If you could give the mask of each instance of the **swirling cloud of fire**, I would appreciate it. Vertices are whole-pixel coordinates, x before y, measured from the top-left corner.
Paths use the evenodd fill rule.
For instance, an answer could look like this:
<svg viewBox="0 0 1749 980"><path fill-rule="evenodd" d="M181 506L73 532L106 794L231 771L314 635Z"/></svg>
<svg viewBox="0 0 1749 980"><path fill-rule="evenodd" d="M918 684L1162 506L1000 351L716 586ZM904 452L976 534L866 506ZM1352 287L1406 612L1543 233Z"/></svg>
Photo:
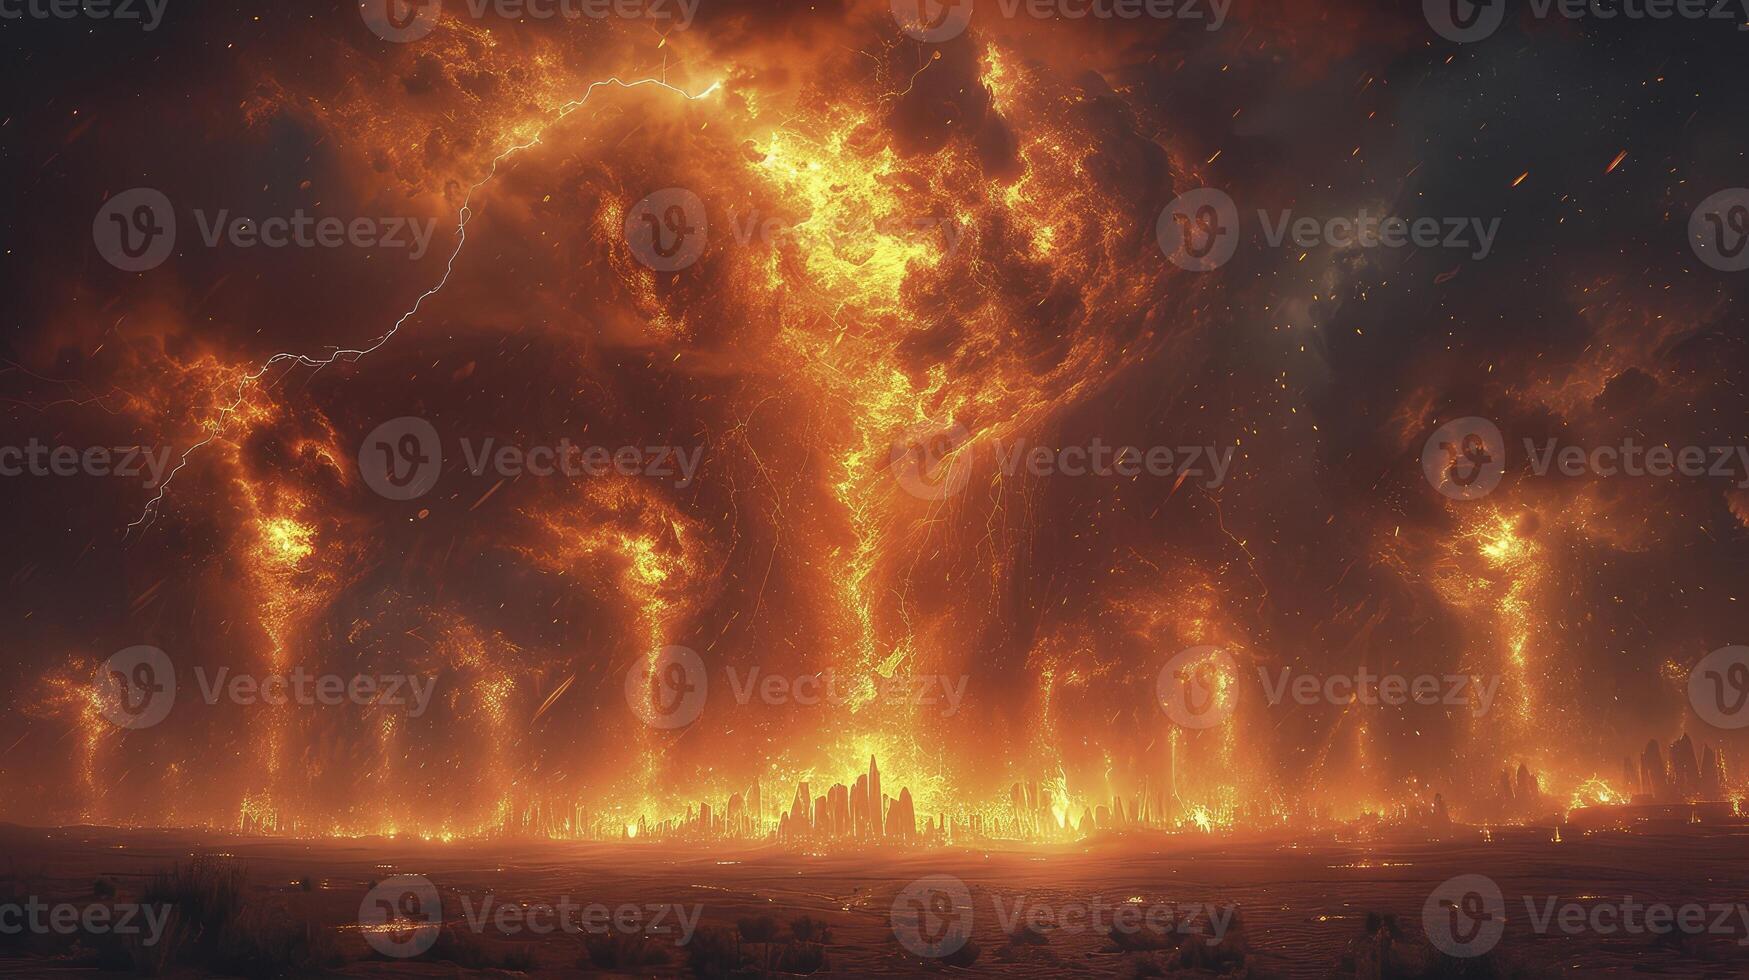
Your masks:
<svg viewBox="0 0 1749 980"><path fill-rule="evenodd" d="M1308 628L1265 587L1257 553L1283 550L1281 527L1233 520L1224 494L1187 488L1063 488L1005 474L974 452L966 490L941 502L907 495L886 467L896 440L960 426L972 442L1069 439L1107 424L1144 434L1147 406L1172 406L1183 433L1267 444L1264 419L1209 410L1212 330L1233 312L1221 286L1169 266L1153 242L1153 217L1177 191L1207 180L1207 148L1103 78L1001 30L925 47L865 12L800 21L777 41L734 19L687 37L620 31L585 39L447 20L421 45L262 60L238 112L246 134L289 127L312 135L334 194L466 222L467 247L440 233L441 291L387 272L335 286L373 289L345 321L291 331L302 347L197 333L198 296L154 292L106 359L105 411L191 453L128 552L156 581L134 589L133 618L185 659L249 670L425 671L441 678L437 703L422 719L383 709L308 715L287 707L218 708L151 733L114 732L84 681L98 661L83 647L36 684L36 723L72 725L62 819L201 824L296 833L614 833L761 785L775 808L801 783L851 782L875 755L890 786L910 787L921 815L1006 812L1011 783L1046 786L1059 824L1119 797L1168 796L1177 822L1199 828L1424 805L1435 789L1480 808L1500 767L1526 761L1585 800L1622 796L1589 775L1622 754L1557 678L1577 660L1561 634L1592 559L1647 551L1681 515L1585 485L1555 498L1518 484L1476 508L1423 504L1418 519L1364 518L1367 578L1394 599L1354 602ZM1394 753L1405 724L1364 706L1284 724L1247 703L1217 732L1176 730L1154 704L1155 675L1167 655L1195 644L1220 644L1241 664L1385 662L1431 623L1463 624L1447 666L1504 676L1500 715L1481 723L1455 711L1424 733L1446 751ZM431 499L401 506L374 499L353 470L357 439L376 419L423 413L450 431L706 447L699 483L685 490L647 479L469 481L453 467ZM1591 342L1561 364L1502 373L1485 395L1505 415L1601 426L1604 400L1717 312L1659 316L1612 277L1574 290ZM846 698L826 708L750 711L717 702L681 733L644 729L625 708L621 679L638 657L673 643L697 648L713 666L832 676ZM692 269L653 273L626 249L623 216L647 192L688 187L710 206L714 245ZM967 674L971 693L959 716L876 698L879 680L912 673ZM1452 397L1432 382L1396 395L1397 451L1411 458ZM1655 376L1666 401L1695 403L1705 377ZM152 550L204 571L167 588ZM283 349L369 351L369 356L269 361ZM783 234L739 243L734 231L769 219ZM1308 42L1296 54L1310 72L1338 55ZM1246 34L1241 59L1280 41Z"/></svg>

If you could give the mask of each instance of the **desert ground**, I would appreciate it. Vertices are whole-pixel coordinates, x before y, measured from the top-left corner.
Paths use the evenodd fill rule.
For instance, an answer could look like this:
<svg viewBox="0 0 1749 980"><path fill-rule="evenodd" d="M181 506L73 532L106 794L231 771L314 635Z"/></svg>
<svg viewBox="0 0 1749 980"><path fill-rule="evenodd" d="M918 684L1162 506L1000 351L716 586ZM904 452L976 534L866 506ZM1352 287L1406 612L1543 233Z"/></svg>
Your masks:
<svg viewBox="0 0 1749 980"><path fill-rule="evenodd" d="M756 976L813 971L830 976L1132 977L1137 976L1594 976L1654 973L1666 977L1749 977L1749 934L1735 917L1716 934L1681 937L1533 929L1520 896L1588 903L1630 896L1640 903L1732 905L1749 899L1749 829L1734 826L1554 834L1544 830L1459 831L1447 840L1186 836L1126 837L1070 846L953 846L924 849L837 848L811 853L747 844L593 843L545 841L291 840L197 832L2 826L0 830L0 905L29 898L81 907L150 900L155 877L173 868L223 866L241 883L230 908L199 913L229 919L229 929L264 934L221 956L185 928L179 947L160 964L96 935L0 934L0 976L76 978L134 974L385 977ZM1506 935L1495 954L1481 960L1402 966L1401 954L1426 951L1421 912L1431 889L1453 876L1475 873L1498 881L1508 905ZM534 933L512 917L508 933L491 920L470 928L488 896L498 906L588 905L696 908L696 929L684 944L674 930L614 942L579 929ZM372 950L360 928L360 906L374 885L397 875L421 875L439 888L445 938L416 958L396 958ZM1195 968L1171 947L1214 943L1200 935L1121 944L1074 912L1120 905L1237 909L1226 960ZM910 882L938 874L960 879L971 894L971 944L958 956L932 960L912 954L895 936L893 900ZM805 937L817 955L797 957L793 948Z"/></svg>

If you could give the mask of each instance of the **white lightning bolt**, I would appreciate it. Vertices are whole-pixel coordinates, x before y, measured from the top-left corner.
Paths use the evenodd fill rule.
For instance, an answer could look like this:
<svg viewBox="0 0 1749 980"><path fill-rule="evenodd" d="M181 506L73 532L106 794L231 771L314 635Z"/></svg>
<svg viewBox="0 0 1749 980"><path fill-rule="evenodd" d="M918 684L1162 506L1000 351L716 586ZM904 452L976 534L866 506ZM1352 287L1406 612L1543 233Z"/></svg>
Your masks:
<svg viewBox="0 0 1749 980"><path fill-rule="evenodd" d="M494 178L501 162L542 142L546 130L586 104L597 89L606 86L630 89L646 86L660 87L691 101L706 98L720 86L716 81L695 95L657 78L644 78L626 81L615 76L591 83L582 96L563 105L551 121L525 142L511 146L493 159L486 175L470 187L458 212L457 242L448 259L442 278L419 296L388 330L366 346L354 349L336 349L330 355L320 358L296 352L283 352L272 355L256 370L239 378L235 400L219 411L217 419L207 424L212 433L180 454L177 464L159 486L157 495L148 502L139 519L127 525L127 533L138 527L149 528L155 520L170 485L194 454L218 437L227 416L241 405L249 385L257 381L276 365L286 362L319 370L342 359L355 361L379 349L392 339L404 323L418 312L424 302L444 288L467 241L466 228L473 215L471 204L474 193Z"/></svg>

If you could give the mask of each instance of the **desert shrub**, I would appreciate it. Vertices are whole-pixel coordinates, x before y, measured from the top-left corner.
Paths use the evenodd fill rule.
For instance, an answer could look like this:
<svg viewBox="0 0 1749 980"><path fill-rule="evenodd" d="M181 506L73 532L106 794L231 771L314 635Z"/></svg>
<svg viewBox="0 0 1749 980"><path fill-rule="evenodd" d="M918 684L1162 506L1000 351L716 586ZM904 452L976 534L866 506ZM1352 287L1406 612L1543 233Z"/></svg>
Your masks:
<svg viewBox="0 0 1749 980"><path fill-rule="evenodd" d="M804 915L793 920L790 925L791 932L796 941L828 944L832 942L831 926L824 921Z"/></svg>
<svg viewBox="0 0 1749 980"><path fill-rule="evenodd" d="M694 934L687 946L687 964L694 974L702 980L720 980L742 975L742 962L737 934L729 930L713 929L703 929Z"/></svg>
<svg viewBox="0 0 1749 980"><path fill-rule="evenodd" d="M778 923L770 916L760 916L756 918L742 918L737 921L737 932L743 941L751 943L770 943L778 936Z"/></svg>
<svg viewBox="0 0 1749 980"><path fill-rule="evenodd" d="M170 907L163 934L155 949L145 948L143 942L137 944L136 955L150 961L207 963L218 949L222 937L242 916L247 869L233 861L211 854L196 854L188 864L177 864L167 871L160 871L148 882L141 896L141 905L148 907Z"/></svg>
<svg viewBox="0 0 1749 980"><path fill-rule="evenodd" d="M246 913L224 930L206 965L222 974L252 978L300 977L315 976L344 963L332 932L308 922L292 921L283 915L267 913Z"/></svg>
<svg viewBox="0 0 1749 980"><path fill-rule="evenodd" d="M588 936L585 940L585 955L577 965L585 969L593 967L605 970L626 970L640 967L667 964L672 958L669 948L640 935L612 932L605 934Z"/></svg>
<svg viewBox="0 0 1749 980"><path fill-rule="evenodd" d="M962 947L950 954L941 958L939 962L945 965L962 968L967 967L976 962L980 956L982 951L978 944L974 940L968 939Z"/></svg>
<svg viewBox="0 0 1749 980"><path fill-rule="evenodd" d="M824 946L817 943L797 942L788 944L781 951L776 962L776 969L784 973L801 974L811 974L829 968L829 960Z"/></svg>
<svg viewBox="0 0 1749 980"><path fill-rule="evenodd" d="M532 948L526 945L514 945L498 946L488 943L479 935L455 926L444 926L423 958L453 963L473 970L504 969L526 972L534 968L534 957Z"/></svg>

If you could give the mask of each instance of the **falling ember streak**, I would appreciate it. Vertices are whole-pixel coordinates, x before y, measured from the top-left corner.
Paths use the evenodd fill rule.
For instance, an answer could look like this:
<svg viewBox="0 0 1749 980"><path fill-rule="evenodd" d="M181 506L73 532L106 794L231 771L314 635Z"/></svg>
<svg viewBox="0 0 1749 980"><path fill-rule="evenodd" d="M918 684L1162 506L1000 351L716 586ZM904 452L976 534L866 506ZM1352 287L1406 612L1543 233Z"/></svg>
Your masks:
<svg viewBox="0 0 1749 980"><path fill-rule="evenodd" d="M1606 175L1614 172L1625 159L1628 155L1628 151L1624 149L1615 156L1606 168L1604 172Z"/></svg>
<svg viewBox="0 0 1749 980"><path fill-rule="evenodd" d="M236 397L205 425L210 434L184 451L175 466L160 484L157 493L146 505L140 517L127 526L127 530L152 524L172 482L194 454L217 438L227 417L241 407L249 386L261 378L276 365L287 362L291 365L321 369L343 359L354 362L384 346L410 318L417 314L426 300L440 292L449 281L458 258L467 242L467 226L473 215L471 204L474 193L495 178L500 163L512 156L540 144L547 129L586 104L597 88L615 86L628 90L649 85L666 89L689 101L701 100L716 91L721 82L714 82L695 96L658 78L641 78L628 82L614 76L590 84L581 97L562 105L550 121L525 142L509 147L492 160L487 174L469 188L457 216L457 242L446 262L444 273L438 282L420 295L389 329L369 344L356 349L337 349L325 358L290 352L275 353L256 370L238 379Z"/></svg>
<svg viewBox="0 0 1749 980"><path fill-rule="evenodd" d="M1527 170L1516 178L1511 184L1511 187L1516 188L1526 181L1529 175L1529 171Z"/></svg>
<svg viewBox="0 0 1749 980"><path fill-rule="evenodd" d="M570 688L576 679L576 674L571 674L551 693L536 711L531 719L530 725L539 720Z"/></svg>

